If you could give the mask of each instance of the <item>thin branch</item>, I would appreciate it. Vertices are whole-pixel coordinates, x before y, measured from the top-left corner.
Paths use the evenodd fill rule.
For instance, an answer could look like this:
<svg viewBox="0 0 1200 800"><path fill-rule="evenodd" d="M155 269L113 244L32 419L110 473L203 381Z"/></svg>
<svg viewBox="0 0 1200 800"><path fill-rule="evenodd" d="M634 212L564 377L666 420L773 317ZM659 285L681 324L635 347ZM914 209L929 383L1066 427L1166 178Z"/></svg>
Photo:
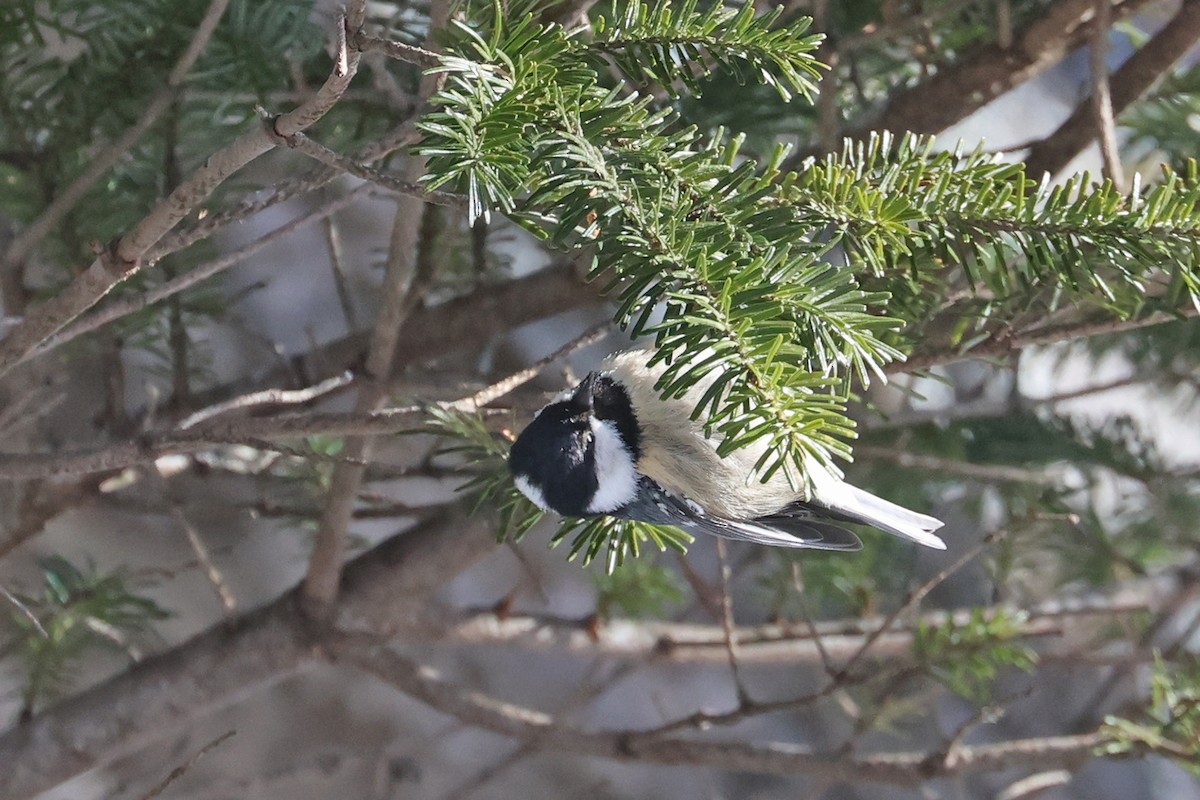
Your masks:
<svg viewBox="0 0 1200 800"><path fill-rule="evenodd" d="M473 726L526 741L549 741L558 753L569 752L621 761L669 764L673 766L700 765L710 768L782 775L794 774L840 782L867 782L913 787L933 778L1017 768L1033 768L1066 764L1093 757L1096 748L1109 741L1105 733L1093 732L1076 736L1040 737L960 748L954 764L939 763L931 754L915 752L879 753L861 757L840 756L782 743L713 742L697 739L666 736L645 737L638 731L587 731L559 723L552 715L451 684L430 668L424 667L380 645L374 637L340 636L329 644L334 658L352 665L441 712Z"/></svg>
<svg viewBox="0 0 1200 800"><path fill-rule="evenodd" d="M1043 346L1101 335L1127 332L1196 316L1200 313L1194 306L1186 305L1171 313L1157 311L1140 318L1128 319L1108 317L1033 328L1011 334L1000 331L965 352L954 349L932 349L925 351L919 349L904 361L887 364L883 370L890 374L916 371L968 359L1008 357L1032 347Z"/></svg>
<svg viewBox="0 0 1200 800"><path fill-rule="evenodd" d="M802 619L807 627L823 668L827 675L833 675L835 670L830 654L808 608L804 588L801 563L797 560L791 564L792 585L796 592L797 602Z"/></svg>
<svg viewBox="0 0 1200 800"><path fill-rule="evenodd" d="M869 459L889 462L899 466L916 468L923 471L942 472L961 478L994 483L1021 483L1039 486L1059 486L1062 482L1060 477L1049 471L1016 467L999 464L978 464L955 459L897 449L867 445L855 445L854 454Z"/></svg>
<svg viewBox="0 0 1200 800"><path fill-rule="evenodd" d="M413 310L406 323L397 346L391 372L397 376L414 365L458 352L477 352L495 338L521 325L568 311L596 306L603 302L597 282L585 283L570 266L560 265L514 280L481 284L471 292L436 305L422 306ZM305 382L318 382L348 370L361 370L363 354L368 345L366 332L357 332L290 358L278 366L251 378L216 387L197 398L199 402L218 402L233 394L241 394L297 381L296 376L304 376ZM411 392L411 380L405 379L404 389Z"/></svg>
<svg viewBox="0 0 1200 800"><path fill-rule="evenodd" d="M152 265L165 256L212 237L216 232L244 221L266 209L295 198L305 196L322 188L339 175L338 171L323 166L303 176L274 185L265 197L258 191L238 204L218 213L207 214L191 225L168 234L147 252L143 260ZM377 140L366 144L353 156L354 160L366 163L377 161L397 150L413 145L420 138L415 123L418 115L414 114Z"/></svg>
<svg viewBox="0 0 1200 800"><path fill-rule="evenodd" d="M612 618L595 627L590 620L539 615L509 615L500 619L491 608L468 613L445 630L447 641L476 645L505 645L533 650L605 656L630 660L685 664L724 664L727 659L723 627L688 623L640 621ZM885 617L820 621L809 624L778 624L739 626L733 630L742 664L845 664L862 650L858 660L903 658L913 654L913 633L921 627L963 626L977 610L968 608L951 611L928 611L903 624ZM997 605L984 610L984 619L1023 612L1018 635L1024 638L1056 637L1076 628L1088 618L1113 618L1123 615L1156 612L1176 597L1180 578L1164 576L1160 579L1147 579L1112 592L1070 595L1024 609ZM862 648L868 638L874 639L867 651Z"/></svg>
<svg viewBox="0 0 1200 800"><path fill-rule="evenodd" d="M117 284L144 269L142 259L150 248L194 209L204 202L221 183L250 162L277 146L287 137L303 130L324 116L346 89L356 70L360 54L355 50L336 59L334 70L325 83L310 99L294 110L275 118L271 131L260 125L243 134L230 144L209 156L201 166L114 245L103 253L55 296L34 309L0 341L0 376L29 358L36 347L98 302ZM347 16L338 26L339 54L345 54L347 27L357 33L365 13L365 0L354 0Z"/></svg>
<svg viewBox="0 0 1200 800"><path fill-rule="evenodd" d="M391 58L411 63L426 69L436 67L441 64L440 56L436 52L420 47L393 40L387 40L367 35L360 32L353 40L354 46L362 52L376 52L381 53Z"/></svg>
<svg viewBox="0 0 1200 800"><path fill-rule="evenodd" d="M300 133L286 137L286 142L289 147L340 172L344 172L401 194L417 198L424 202L442 206L457 210L465 210L467 205L465 196L449 192L427 190L415 181L402 179L396 176L357 161L327 147Z"/></svg>
<svg viewBox="0 0 1200 800"><path fill-rule="evenodd" d="M171 514L184 533L197 560L202 567L206 577L219 598L226 621L232 621L236 619L238 603L234 592L213 560L210 552L197 531L175 500L171 500Z"/></svg>
<svg viewBox="0 0 1200 800"><path fill-rule="evenodd" d="M50 636L38 617L22 600L11 592L2 584L0 584L0 596L3 596L33 627L43 639L49 639Z"/></svg>
<svg viewBox="0 0 1200 800"><path fill-rule="evenodd" d="M889 631L900 617L918 606L930 592L973 560L988 547L1005 536L1005 531L999 531L986 537L911 593L904 603L886 617L881 625L867 636L860 647L832 678L832 683L836 684L850 677L851 671L869 652L879 638Z"/></svg>
<svg viewBox="0 0 1200 800"><path fill-rule="evenodd" d="M1107 60L1111 22L1111 8L1109 0L1094 0L1095 13L1089 49L1092 92L1092 107L1097 136L1103 163L1103 174L1118 188L1123 187L1125 182L1119 154L1108 75Z"/></svg>
<svg viewBox="0 0 1200 800"><path fill-rule="evenodd" d="M298 230L316 221L327 218L347 207L370 191L370 187L364 184L308 213L282 225L241 248L200 265L177 277L171 279L159 286L111 303L91 314L79 318L36 348L31 357L40 356L77 338L178 294L238 264Z"/></svg>
<svg viewBox="0 0 1200 800"><path fill-rule="evenodd" d="M169 786L180 778L206 755L236 734L236 730L230 730L219 736L205 745L182 764L173 769L161 782L154 786L151 790L141 797L141 800L152 800L162 794Z"/></svg>
<svg viewBox="0 0 1200 800"><path fill-rule="evenodd" d="M577 351L598 341L603 337L611 326L610 322L606 321L590 328L566 343L550 354L538 360L529 366L480 390L468 397L450 404L451 408L468 412L475 411L508 394L532 380L548 367Z"/></svg>
<svg viewBox="0 0 1200 800"><path fill-rule="evenodd" d="M181 420L177 427L181 430L190 428L231 411L262 405L300 405L348 386L354 379L353 373L348 371L311 386L296 390L270 389L243 395L202 409Z"/></svg>
<svg viewBox="0 0 1200 800"><path fill-rule="evenodd" d="M717 550L720 576L721 624L723 643L727 656L731 674L735 685L738 704L744 706L752 703L743 681L738 662L738 641L735 630L731 589L731 570L724 539L717 539Z"/></svg>
<svg viewBox="0 0 1200 800"><path fill-rule="evenodd" d="M1063 786L1070 782L1073 777L1072 771L1067 770L1052 770L1036 773L1012 783L996 795L996 800L1024 800L1028 798L1040 797L1047 790Z"/></svg>
<svg viewBox="0 0 1200 800"><path fill-rule="evenodd" d="M176 99L179 88L192 68L203 52L225 11L230 0L212 0L196 29L188 46L172 68L165 85L151 100L138 119L113 142L90 156L87 168L52 200L43 212L16 237L0 260L0 270L19 261L31 252L77 204L87 192L154 124Z"/></svg>
<svg viewBox="0 0 1200 800"><path fill-rule="evenodd" d="M165 455L197 452L219 444L251 444L308 459L320 458L320 454L310 451L298 451L265 441L277 438L301 438L320 435L335 436L376 436L409 430L428 413L424 404L380 409L372 412L317 412L221 421L219 416L233 409L255 404L285 402L304 402L353 382L344 374L303 390L265 390L220 403L199 412L203 420L187 420L172 429L144 434L138 439L100 448L45 454L20 455L0 452L0 479L23 479L113 471L152 461ZM599 334L593 329L567 343L550 357L459 400L440 403L443 408L474 411L524 385L549 364L592 341ZM334 463L365 467L370 460L350 451L329 459Z"/></svg>
<svg viewBox="0 0 1200 800"><path fill-rule="evenodd" d="M336 293L346 324L347 332L352 332L358 328L357 320L349 290L348 282L344 262L344 256L340 232L334 220L327 216L323 221L323 229L329 254L330 266Z"/></svg>

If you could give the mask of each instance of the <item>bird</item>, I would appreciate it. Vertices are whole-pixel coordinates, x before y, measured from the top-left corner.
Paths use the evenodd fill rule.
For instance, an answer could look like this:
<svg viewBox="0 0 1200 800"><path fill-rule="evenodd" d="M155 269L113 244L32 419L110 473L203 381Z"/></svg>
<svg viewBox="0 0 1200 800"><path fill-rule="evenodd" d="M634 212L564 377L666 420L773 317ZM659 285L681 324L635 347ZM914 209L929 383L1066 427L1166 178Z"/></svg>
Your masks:
<svg viewBox="0 0 1200 800"><path fill-rule="evenodd" d="M565 516L592 517L601 515L676 527L690 534L706 534L770 546L840 551L860 550L862 541L845 524L866 525L934 549L946 549L944 541L933 533L944 525L940 520L908 509L853 486L810 457L803 462L805 485L798 488L782 469L763 482L756 467L767 445L754 443L723 456L719 455L720 434L707 435L701 422L691 417L711 379L703 380L680 397L662 398L655 387L666 366L650 364L648 349L632 349L608 357L576 386L563 392L542 408L513 442L508 463L516 487L539 508Z"/></svg>

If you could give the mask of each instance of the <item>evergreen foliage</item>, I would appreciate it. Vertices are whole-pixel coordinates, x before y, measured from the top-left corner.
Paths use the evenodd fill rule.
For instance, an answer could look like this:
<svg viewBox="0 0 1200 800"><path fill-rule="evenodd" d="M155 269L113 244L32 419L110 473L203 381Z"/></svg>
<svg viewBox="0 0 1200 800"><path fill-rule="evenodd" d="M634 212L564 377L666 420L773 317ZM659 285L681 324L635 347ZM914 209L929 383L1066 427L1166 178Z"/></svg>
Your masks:
<svg viewBox="0 0 1200 800"><path fill-rule="evenodd" d="M632 3L624 15L596 23L594 34L542 24L520 7L456 28L441 66L449 81L423 126L431 188L452 187L468 194L471 217L501 211L556 246L594 248L593 278L604 281L618 302L615 321L634 335L653 335L657 360L669 365L658 387L665 397L679 396L705 378L712 383L694 412L720 440L723 454L763 438L771 445L760 465L764 478L783 468L800 481L805 460L849 459L854 424L845 407L856 383L865 384L910 346L897 329L931 318L952 288L971 298L951 342L963 352L994 335L988 324L1021 313L1045 314L1067 306L1094 306L1119 319L1200 304L1200 186L1194 166L1127 193L1083 175L1056 186L1031 183L1020 164L1007 164L984 152L936 152L930 139L881 135L786 173L782 147L760 162L740 155L742 136L685 126L672 108L609 79L596 58L605 54L628 78L675 93L680 85L698 93L705 86L696 63L807 95L818 69L807 18L764 33L774 17L749 18L748 12Z"/></svg>
<svg viewBox="0 0 1200 800"><path fill-rule="evenodd" d="M96 646L116 647L136 658L137 652L130 638L144 633L169 614L152 600L129 589L129 576L119 572L102 574L91 568L81 568L61 556L50 556L40 562L44 587L40 594L27 596L14 595L14 603L6 615L8 623L17 633L14 643L25 663L26 674L22 714L27 714L65 688L85 655Z"/></svg>

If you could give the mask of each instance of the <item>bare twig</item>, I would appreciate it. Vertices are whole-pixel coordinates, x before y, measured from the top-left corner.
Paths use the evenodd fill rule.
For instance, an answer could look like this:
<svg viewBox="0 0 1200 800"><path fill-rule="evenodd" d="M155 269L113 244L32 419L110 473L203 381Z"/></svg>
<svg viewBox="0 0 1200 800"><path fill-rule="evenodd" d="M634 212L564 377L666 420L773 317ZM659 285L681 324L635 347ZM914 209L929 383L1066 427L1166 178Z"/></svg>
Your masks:
<svg viewBox="0 0 1200 800"><path fill-rule="evenodd" d="M16 454L0 452L0 479L24 479L111 471L145 463L167 454L197 452L218 444L248 444L286 452L304 458L317 458L315 453L295 451L264 441L277 438L299 438L316 435L371 436L409 430L428 411L425 405L396 407L367 412L328 413L317 412L222 421L214 415L249 402L272 402L308 398L314 387L295 395L279 390L269 390L222 403L199 413L209 415L206 420L143 435L137 439L99 448L44 454ZM512 391L530 380L553 359L544 359L539 364L507 377L463 399L442 403L443 407L471 411ZM554 356L561 357L588 342L597 334L591 330L559 350ZM352 452L345 451L332 461L365 467L370 461ZM322 390L332 387L344 378L335 378L318 385Z"/></svg>
<svg viewBox="0 0 1200 800"><path fill-rule="evenodd" d="M418 198L424 202L459 210L466 209L466 198L461 195L449 192L427 190L414 180L406 180L353 159L330 149L301 133L287 137L286 142L289 147L341 172L347 173L401 194Z"/></svg>
<svg viewBox="0 0 1200 800"><path fill-rule="evenodd" d="M860 758L820 752L781 743L714 742L668 736L641 736L639 731L588 731L562 724L552 715L453 685L433 671L381 646L374 637L342 636L329 645L338 659L348 662L431 707L471 725L523 740L552 741L557 752L574 752L621 761L691 765L773 774L801 774L819 779L915 786L932 778L998 770L1012 767L1035 768L1068 763L1092 756L1096 748L1108 741L1106 734L1093 732L1076 736L1040 737L960 748L954 765L939 763L925 753L878 753Z"/></svg>
<svg viewBox="0 0 1200 800"><path fill-rule="evenodd" d="M1111 6L1109 0L1094 0L1095 11L1089 48L1092 92L1092 109L1103 165L1103 174L1119 188L1124 186L1124 177L1118 149L1108 74L1107 59L1111 20Z"/></svg>
<svg viewBox="0 0 1200 800"><path fill-rule="evenodd" d="M213 587L221 603L225 619L230 622L236 618L238 607L236 596L213 560L210 552L196 529L187 518L177 501L171 499L171 514L184 533L197 560L202 567L209 582Z"/></svg>
<svg viewBox="0 0 1200 800"><path fill-rule="evenodd" d="M724 645L739 704L745 706L752 703L741 676L738 660L738 641L735 633L731 590L731 571L724 539L718 539L716 543L720 574L721 626Z"/></svg>
<svg viewBox="0 0 1200 800"><path fill-rule="evenodd" d="M792 583L797 595L797 602L801 616L809 631L821 664L827 675L833 675L835 670L830 655L809 611L804 592L802 568L798 559L791 564Z"/></svg>
<svg viewBox="0 0 1200 800"><path fill-rule="evenodd" d="M546 367L557 362L578 350L593 344L603 338L612 323L606 322L594 326L565 344L553 352L521 370L480 390L468 397L450 404L450 407L464 411L475 411L508 394L537 377Z"/></svg>
<svg viewBox="0 0 1200 800"><path fill-rule="evenodd" d="M1012 783L996 795L996 800L1023 800L1040 796L1046 791L1069 783L1073 777L1072 771L1062 769L1039 772L1016 781Z"/></svg>
<svg viewBox="0 0 1200 800"><path fill-rule="evenodd" d="M353 41L353 45L362 52L376 52L381 53L391 58L414 64L423 68L432 68L441 64L439 54L431 50L397 41L378 38L360 33Z"/></svg>
<svg viewBox="0 0 1200 800"><path fill-rule="evenodd" d="M271 389L246 394L202 409L188 416L177 425L178 429L184 430L217 417L230 411L261 405L299 405L348 386L354 379L353 374L348 371L306 388L295 390Z"/></svg>
<svg viewBox="0 0 1200 800"><path fill-rule="evenodd" d="M21 615L27 619L40 636L46 639L51 637L35 613L18 597L11 592L2 584L0 584L0 593Z"/></svg>
<svg viewBox="0 0 1200 800"><path fill-rule="evenodd" d="M956 459L912 452L905 450L866 445L856 445L854 449L856 456L893 463L900 466L917 468L926 471L944 472L962 478L999 483L1024 483L1042 486L1056 486L1061 484L1061 479L1050 471L1029 469L998 464L977 464Z"/></svg>
<svg viewBox="0 0 1200 800"><path fill-rule="evenodd" d="M967 351L944 349L918 350L904 362L895 362L884 367L885 372L892 374L920 370L968 359L1007 357L1029 348L1113 333L1120 333L1150 327L1184 318L1193 318L1199 313L1194 306L1182 306L1174 313L1154 312L1140 318L1126 319L1107 317L1100 319L1088 319L1056 325L1033 328L1011 334L1000 332Z"/></svg>
<svg viewBox="0 0 1200 800"><path fill-rule="evenodd" d="M353 332L358 326L349 289L344 263L344 257L340 233L333 219L326 217L323 221L323 229L329 254L330 265L336 293L346 322L347 332Z"/></svg>
<svg viewBox="0 0 1200 800"><path fill-rule="evenodd" d="M230 730L219 736L205 745L193 755L184 763L174 768L163 780L142 796L140 800L152 800L160 795L173 783L181 777L206 755L236 734L236 730Z"/></svg>
<svg viewBox="0 0 1200 800"><path fill-rule="evenodd" d="M531 649L677 663L723 664L728 659L721 626L608 618L598 629L589 625L587 620L549 616L511 615L499 620L492 609L478 609L446 629L446 640L478 645L506 645ZM820 621L808 625L782 624L739 626L734 631L742 664L814 664L846 662L861 650L868 637L875 640L859 659L903 658L913 653L913 633L921 627L959 626L969 623L975 608L950 611L926 611L909 623L885 617ZM1123 587L1113 592L1070 595L1025 609L1019 635L1024 638L1053 637L1074 630L1090 619L1117 618L1124 615L1156 612L1177 600L1179 578L1164 576ZM1012 616L1017 609L1010 606L995 606L984 610L985 620L997 615Z"/></svg>
<svg viewBox="0 0 1200 800"><path fill-rule="evenodd" d="M321 167L304 176L277 184L266 197L257 192L242 202L222 212L206 215L194 224L168 234L145 254L144 263L152 264L169 254L180 251L198 242L209 238L219 231L250 218L266 209L295 198L307 195L324 187L340 174L337 170ZM360 162L369 163L383 158L396 150L409 146L420 139L413 115L378 140L365 144L352 158ZM351 194L366 188L357 186Z"/></svg>
<svg viewBox="0 0 1200 800"><path fill-rule="evenodd" d="M1006 531L999 531L989 535L911 593L905 602L885 618L882 624L867 636L860 647L832 678L832 682L836 684L850 677L851 671L869 652L879 638L889 631L900 617L918 606L930 592L977 557L985 549L1005 535Z"/></svg>
<svg viewBox="0 0 1200 800"><path fill-rule="evenodd" d="M107 305L93 313L79 318L36 348L32 356L38 356L112 322L142 310L193 287L203 281L251 257L267 247L315 221L326 218L347 207L370 191L370 187L363 185L290 222L280 226L236 251L224 255L203 264L154 288Z"/></svg>

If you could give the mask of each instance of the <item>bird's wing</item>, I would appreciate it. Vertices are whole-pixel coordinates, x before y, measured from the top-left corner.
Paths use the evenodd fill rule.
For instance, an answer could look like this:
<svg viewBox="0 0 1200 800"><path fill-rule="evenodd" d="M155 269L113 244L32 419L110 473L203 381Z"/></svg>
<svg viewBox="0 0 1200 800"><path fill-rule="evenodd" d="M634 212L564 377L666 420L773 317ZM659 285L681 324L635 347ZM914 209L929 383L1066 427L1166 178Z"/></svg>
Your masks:
<svg viewBox="0 0 1200 800"><path fill-rule="evenodd" d="M861 542L853 533L807 513L774 515L752 520L734 520L708 513L694 503L668 492L650 478L641 475L634 500L609 514L615 517L657 524L672 525L692 534L705 534L771 546L846 551L861 549Z"/></svg>

